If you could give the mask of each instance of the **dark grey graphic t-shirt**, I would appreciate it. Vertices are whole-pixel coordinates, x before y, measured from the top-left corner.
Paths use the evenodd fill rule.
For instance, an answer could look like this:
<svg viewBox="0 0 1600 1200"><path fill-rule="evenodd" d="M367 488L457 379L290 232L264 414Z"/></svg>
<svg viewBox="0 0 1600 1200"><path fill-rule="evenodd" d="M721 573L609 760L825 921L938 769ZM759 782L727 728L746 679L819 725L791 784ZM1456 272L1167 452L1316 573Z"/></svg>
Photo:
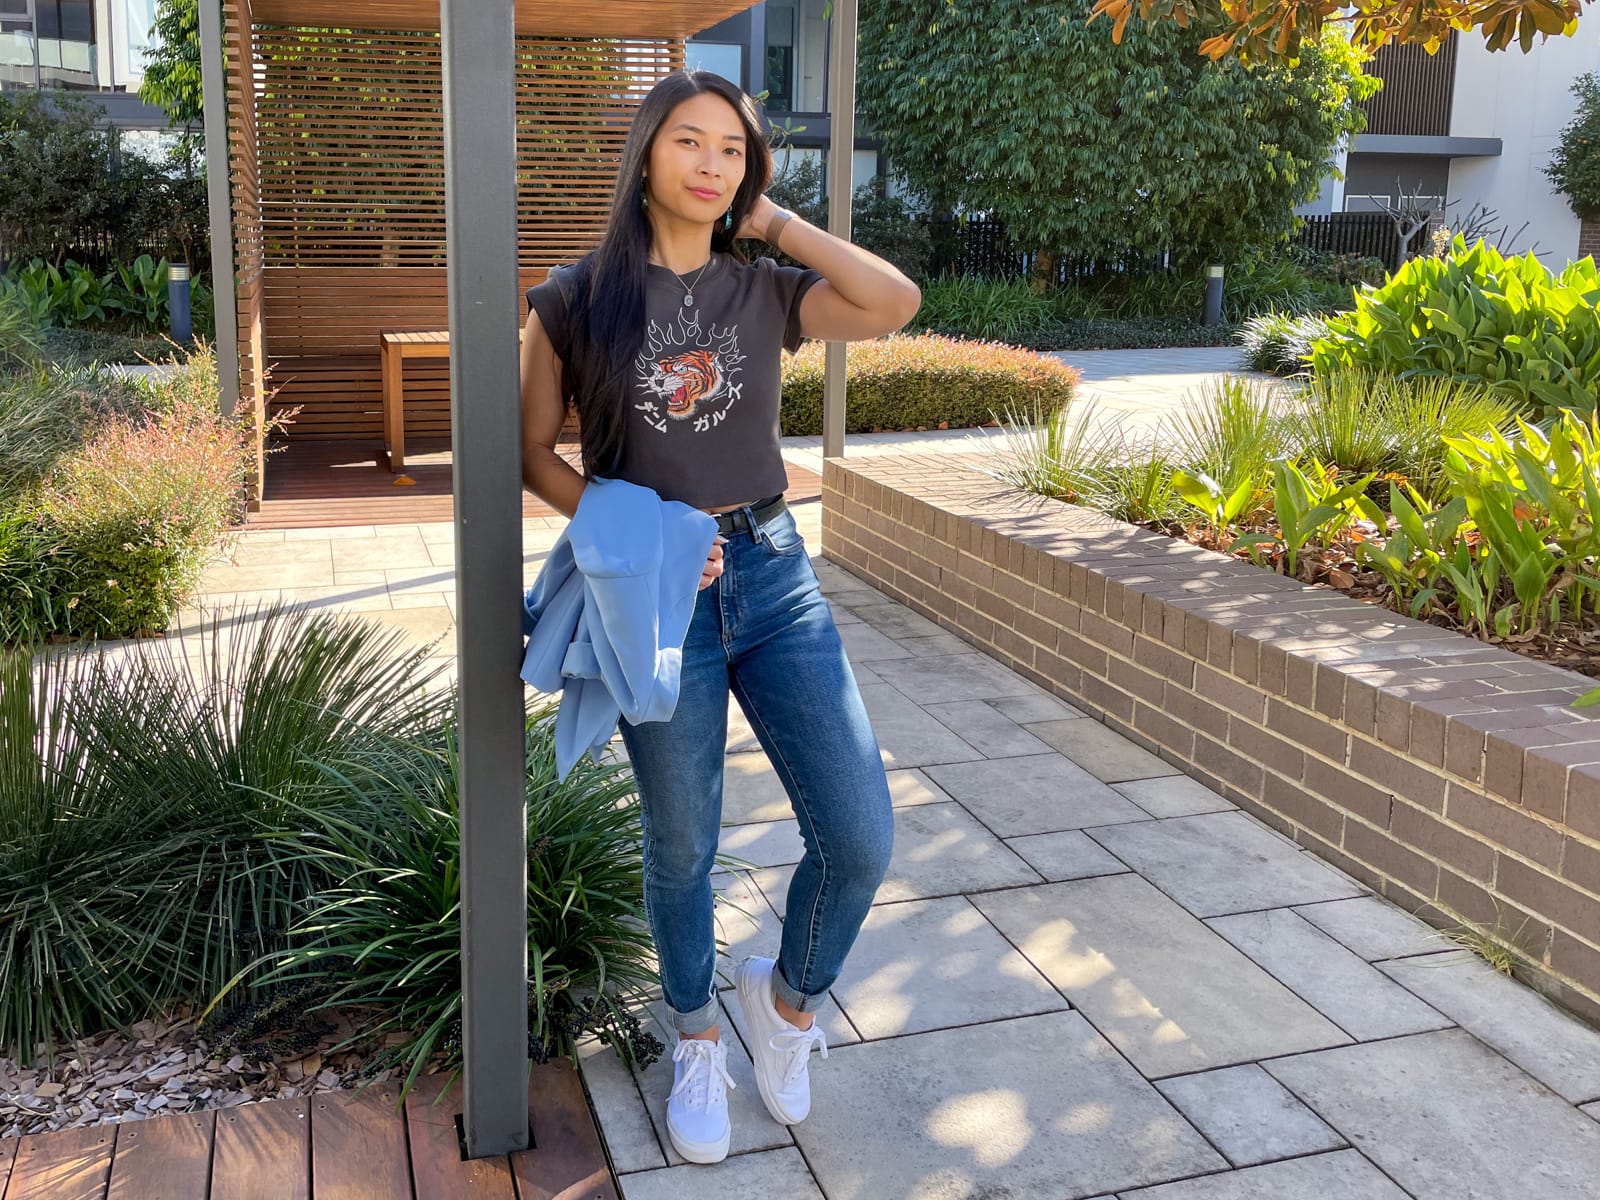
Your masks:
<svg viewBox="0 0 1600 1200"><path fill-rule="evenodd" d="M801 341L799 313L801 298L822 276L809 268L779 266L768 257L743 265L727 254L714 253L702 272L676 276L666 268L650 264L646 303L648 326L631 382L618 478L653 489L663 498L703 508L749 502L785 491L787 481L779 442L780 349L795 350ZM570 288L569 268L558 268L525 295L563 361L568 347L566 288Z"/></svg>

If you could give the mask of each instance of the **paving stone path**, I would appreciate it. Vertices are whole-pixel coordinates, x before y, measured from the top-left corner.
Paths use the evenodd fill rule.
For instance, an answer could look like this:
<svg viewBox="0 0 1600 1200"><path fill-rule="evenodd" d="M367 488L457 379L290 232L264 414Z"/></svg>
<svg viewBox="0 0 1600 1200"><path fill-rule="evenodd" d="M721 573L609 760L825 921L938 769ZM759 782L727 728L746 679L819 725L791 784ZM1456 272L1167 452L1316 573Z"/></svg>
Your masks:
<svg viewBox="0 0 1600 1200"><path fill-rule="evenodd" d="M757 1092L730 983L738 957L777 950L787 880L802 847L786 797L735 704L730 713L723 850L750 865L717 878L734 1127L730 1158L713 1168L680 1163L663 1127L671 1060L633 1074L606 1049L586 1046L582 1065L627 1200L1079 1200L1465 1200L1591 1200L1600 1194L1600 1036L1156 758L822 559L816 560L891 772L897 842L889 875L823 1017L831 1056L812 1059L813 1114L791 1129L768 1118ZM208 603L253 602L281 592L318 606L360 609L420 640L451 632L450 526L251 534L207 576ZM555 533L551 522L525 525L530 580ZM809 545L818 546L818 505L797 511Z"/></svg>

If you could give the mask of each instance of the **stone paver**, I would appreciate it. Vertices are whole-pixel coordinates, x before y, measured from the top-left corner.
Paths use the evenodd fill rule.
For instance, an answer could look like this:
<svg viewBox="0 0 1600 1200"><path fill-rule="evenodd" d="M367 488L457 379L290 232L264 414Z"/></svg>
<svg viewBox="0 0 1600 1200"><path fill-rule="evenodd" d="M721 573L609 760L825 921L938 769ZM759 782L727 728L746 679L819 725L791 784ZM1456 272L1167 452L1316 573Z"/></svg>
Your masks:
<svg viewBox="0 0 1600 1200"><path fill-rule="evenodd" d="M1449 1027L1453 1023L1291 910L1278 909L1210 919L1207 924L1359 1042Z"/></svg>
<svg viewBox="0 0 1600 1200"><path fill-rule="evenodd" d="M1268 1062L1264 1067L1413 1196L1486 1200L1592 1200L1600 1173L1600 1127L1464 1030L1457 1029L1353 1046Z"/></svg>
<svg viewBox="0 0 1600 1200"><path fill-rule="evenodd" d="M1177 775L1179 769L1131 742L1103 724L1090 720L1066 720L1029 724L1028 729L1102 781L1112 783Z"/></svg>
<svg viewBox="0 0 1600 1200"><path fill-rule="evenodd" d="M1237 806L1197 781L1182 774L1113 783L1113 788L1156 818L1178 817L1230 810Z"/></svg>
<svg viewBox="0 0 1600 1200"><path fill-rule="evenodd" d="M813 1070L814 1082L827 1072L826 1091L814 1090L813 1113L793 1132L828 1200L885 1200L904 1197L965 1200L980 1196L1045 1197L1090 1195L1219 1169L1227 1165L1078 1013L1065 1012L906 1036L843 1048Z"/></svg>
<svg viewBox="0 0 1600 1200"><path fill-rule="evenodd" d="M1502 975L1464 949L1450 954L1382 964L1380 969L1573 1104L1600 1100L1600 1032L1558 1009L1531 989Z"/></svg>
<svg viewBox="0 0 1600 1200"><path fill-rule="evenodd" d="M752 1197L780 1197L784 1200L825 1200L799 1152L791 1146L783 1149L733 1156L714 1166L685 1165L663 1170L621 1176L624 1200L686 1200L748 1200Z"/></svg>
<svg viewBox="0 0 1600 1200"><path fill-rule="evenodd" d="M1360 895L1364 888L1243 814L1230 812L1132 823L1093 830L1092 837L1196 915L1206 917Z"/></svg>
<svg viewBox="0 0 1600 1200"><path fill-rule="evenodd" d="M832 1054L813 1057L814 1115L792 1132L769 1120L755 1088L730 970L745 953L775 954L799 839L789 800L736 703L730 703L724 813L726 842L775 865L716 877L719 986L734 1075L735 1154L715 1168L674 1164L660 1119L673 1072L669 1056L638 1075L595 1044L582 1047L581 1063L627 1200L777 1196L806 1200L1114 1200L1360 1200L1593 1197L1600 1172L1600 1035L1457 951L1426 926L1332 870L1202 786L826 560L814 557L888 766L897 840L889 874L845 969L819 1014ZM454 679L454 529L436 525L245 532L206 574L207 606L240 613L279 595L327 611L371 611L415 645L441 637L428 662ZM1232 350L1076 355L1101 412L1138 433L1233 361ZM851 438L850 454L971 447L965 433ZM534 578L563 521L525 521L525 578ZM193 612L184 612L184 635L167 639L179 667L191 664ZM819 544L819 505L800 504L795 516L813 549ZM785 439L791 462L815 452L803 439ZM1465 1027L1400 1033L1421 1021Z"/></svg>
<svg viewBox="0 0 1600 1200"><path fill-rule="evenodd" d="M1425 923L1378 896L1362 896L1356 898L1318 903L1299 907L1296 911L1369 962L1453 950L1455 945Z"/></svg>
<svg viewBox="0 0 1600 1200"><path fill-rule="evenodd" d="M1009 757L1049 753L1052 748L984 700L968 700L926 705L925 710L989 758Z"/></svg>
<svg viewBox="0 0 1600 1200"><path fill-rule="evenodd" d="M974 903L1093 1024L1149 1078L1185 1073L1348 1042L1347 1036L1207 927L1139 877L1129 874L1021 888L972 897Z"/></svg>
<svg viewBox="0 0 1600 1200"><path fill-rule="evenodd" d="M1002 838L1148 819L1146 813L1062 755L1049 753L1042 755L927 767L927 775Z"/></svg>
<svg viewBox="0 0 1600 1200"><path fill-rule="evenodd" d="M865 922L833 993L862 1037L872 1039L1065 1009L1067 1004L1043 976L985 920L965 897L954 897L876 905Z"/></svg>
<svg viewBox="0 0 1600 1200"><path fill-rule="evenodd" d="M1406 1193L1356 1151L1342 1151L1269 1164L1120 1194L1119 1200L1334 1200L1408 1200Z"/></svg>
<svg viewBox="0 0 1600 1200"><path fill-rule="evenodd" d="M1240 1066L1162 1080L1155 1085L1234 1165L1241 1167L1345 1147L1345 1141L1255 1063Z"/></svg>
<svg viewBox="0 0 1600 1200"><path fill-rule="evenodd" d="M1080 830L1029 835L1006 839L1006 844L1039 872L1048 881L1053 882L1126 872L1129 868Z"/></svg>

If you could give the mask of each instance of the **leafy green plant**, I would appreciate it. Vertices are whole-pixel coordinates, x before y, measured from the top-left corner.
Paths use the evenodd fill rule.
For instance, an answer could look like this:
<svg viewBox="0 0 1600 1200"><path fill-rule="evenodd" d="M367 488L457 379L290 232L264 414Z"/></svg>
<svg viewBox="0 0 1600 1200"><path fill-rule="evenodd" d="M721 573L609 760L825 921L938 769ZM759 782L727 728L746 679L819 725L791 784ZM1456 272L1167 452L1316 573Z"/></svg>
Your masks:
<svg viewBox="0 0 1600 1200"><path fill-rule="evenodd" d="M1117 519L1139 524L1161 523L1175 519L1182 510L1182 500L1173 483L1174 467L1166 454L1154 445L1132 449L1125 449L1102 471L1098 486L1098 495L1092 506Z"/></svg>
<svg viewBox="0 0 1600 1200"><path fill-rule="evenodd" d="M1481 381L1529 407L1552 413L1566 408L1584 414L1594 411L1600 380L1600 277L1593 259L1578 260L1555 276L1531 253L1521 258L1508 258L1483 240L1469 247L1458 236L1445 257L1419 256L1412 259L1381 288L1362 288L1353 312L1328 319L1328 332L1312 348L1313 370L1319 374L1349 366L1383 374L1435 376Z"/></svg>
<svg viewBox="0 0 1600 1200"><path fill-rule="evenodd" d="M1059 410L1070 402L1080 372L1056 359L1007 346L928 335L897 335L855 344L849 357L847 375L847 432L970 427L987 424L995 411L1027 411L1036 405L1043 413ZM783 361L781 420L785 436L821 433L825 353L822 342L810 341Z"/></svg>
<svg viewBox="0 0 1600 1200"><path fill-rule="evenodd" d="M1298 577L1299 554L1312 539L1327 541L1358 515L1380 527L1384 524L1383 514L1364 494L1374 476L1370 473L1353 481L1340 483L1339 473L1311 459L1305 467L1291 459L1280 459L1272 462L1274 518L1278 534L1249 534L1235 543L1233 549L1266 541L1277 541L1282 543L1287 575Z"/></svg>
<svg viewBox="0 0 1600 1200"><path fill-rule="evenodd" d="M1256 479L1246 478L1229 490L1205 471L1190 472L1179 469L1172 476L1173 486L1178 495L1203 516L1213 532L1213 538L1219 544L1237 544L1229 541L1235 523L1254 507L1257 491Z"/></svg>
<svg viewBox="0 0 1600 1200"><path fill-rule="evenodd" d="M1437 605L1444 562L1455 554L1461 527L1467 516L1466 501L1458 495L1439 508L1433 508L1423 494L1410 484L1390 492L1390 509L1396 525L1380 540L1364 540L1355 545L1356 562L1379 573L1390 588L1397 610L1421 618Z"/></svg>

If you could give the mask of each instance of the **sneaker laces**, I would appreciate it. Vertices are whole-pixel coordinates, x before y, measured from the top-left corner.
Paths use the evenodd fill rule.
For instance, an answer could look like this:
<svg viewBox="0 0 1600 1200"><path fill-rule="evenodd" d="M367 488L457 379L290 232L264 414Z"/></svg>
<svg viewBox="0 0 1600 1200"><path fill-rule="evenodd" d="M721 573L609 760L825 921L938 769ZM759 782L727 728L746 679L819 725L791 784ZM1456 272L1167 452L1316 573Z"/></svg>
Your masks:
<svg viewBox="0 0 1600 1200"><path fill-rule="evenodd" d="M682 1073L669 1094L669 1100L678 1098L680 1094L687 1093L686 1104L705 1109L722 1102L725 1096L724 1087L733 1088L738 1087L727 1072L725 1055L719 1043L703 1039L681 1039L672 1057L675 1064L687 1060Z"/></svg>
<svg viewBox="0 0 1600 1200"><path fill-rule="evenodd" d="M806 1069L812 1047L816 1046L825 1060L828 1056L826 1037L821 1027L815 1021L809 1029L790 1028L773 1035L769 1040L769 1046L774 1050L787 1055L783 1079L783 1088L791 1086Z"/></svg>

